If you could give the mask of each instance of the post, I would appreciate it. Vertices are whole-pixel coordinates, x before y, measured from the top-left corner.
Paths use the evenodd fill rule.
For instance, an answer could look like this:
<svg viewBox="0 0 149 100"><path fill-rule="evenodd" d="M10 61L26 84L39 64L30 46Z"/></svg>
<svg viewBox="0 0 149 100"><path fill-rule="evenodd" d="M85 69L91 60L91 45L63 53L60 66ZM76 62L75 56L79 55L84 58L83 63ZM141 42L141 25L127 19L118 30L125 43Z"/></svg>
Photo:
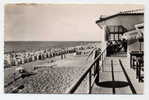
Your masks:
<svg viewBox="0 0 149 100"><path fill-rule="evenodd" d="M99 80L99 63L100 57L96 60L95 64L95 71L94 71L96 76L97 73L97 76L95 80L95 83L98 84ZM97 49L95 52L95 60L97 56L98 58L98 56L100 53L99 49L98 51Z"/></svg>
<svg viewBox="0 0 149 100"><path fill-rule="evenodd" d="M95 75L97 74L97 76L95 80L95 83L98 84L99 82L99 58L96 62L95 69L96 67L96 72L95 70L96 74Z"/></svg>
<svg viewBox="0 0 149 100"><path fill-rule="evenodd" d="M136 71L136 77L138 80L139 76L139 63L137 59Z"/></svg>
<svg viewBox="0 0 149 100"><path fill-rule="evenodd" d="M130 68L132 68L132 54L130 52Z"/></svg>
<svg viewBox="0 0 149 100"><path fill-rule="evenodd" d="M103 68L103 64L104 56L104 52L103 52L101 61L102 65L101 64L102 70L103 71L104 71Z"/></svg>
<svg viewBox="0 0 149 100"><path fill-rule="evenodd" d="M141 50L142 47L141 46L141 41L140 44L140 52Z"/></svg>
<svg viewBox="0 0 149 100"><path fill-rule="evenodd" d="M91 87L92 89L91 84L91 76L92 78L91 73L91 69L89 72L89 94L91 94Z"/></svg>

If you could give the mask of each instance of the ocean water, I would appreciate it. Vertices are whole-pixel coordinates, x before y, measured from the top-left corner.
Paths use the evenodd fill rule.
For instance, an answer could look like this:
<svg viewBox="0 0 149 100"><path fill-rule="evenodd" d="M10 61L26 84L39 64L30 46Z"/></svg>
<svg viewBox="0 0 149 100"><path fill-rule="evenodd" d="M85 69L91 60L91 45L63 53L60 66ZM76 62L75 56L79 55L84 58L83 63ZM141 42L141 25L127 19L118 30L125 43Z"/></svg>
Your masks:
<svg viewBox="0 0 149 100"><path fill-rule="evenodd" d="M32 50L36 50L48 48L50 49L51 48L59 48L72 47L80 45L84 45L90 43L100 43L100 41L5 41L4 44L4 50L5 54L7 52L11 52L13 51L18 52Z"/></svg>

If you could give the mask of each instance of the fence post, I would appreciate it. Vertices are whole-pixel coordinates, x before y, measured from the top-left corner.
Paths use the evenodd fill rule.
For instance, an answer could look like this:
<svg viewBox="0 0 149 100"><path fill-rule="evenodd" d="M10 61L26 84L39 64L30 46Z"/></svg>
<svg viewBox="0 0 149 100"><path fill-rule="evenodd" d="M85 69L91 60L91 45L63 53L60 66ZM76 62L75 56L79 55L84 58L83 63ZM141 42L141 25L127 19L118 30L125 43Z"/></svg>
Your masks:
<svg viewBox="0 0 149 100"><path fill-rule="evenodd" d="M99 61L101 57L100 57L96 60L95 65L95 73L96 71L95 76L97 73L97 76L95 80L95 83L98 84L99 82ZM98 56L101 52L98 50L96 50L95 53L95 58L98 57Z"/></svg>
<svg viewBox="0 0 149 100"><path fill-rule="evenodd" d="M91 87L92 89L91 84L91 76L92 78L91 73L91 69L89 72L89 94L91 94Z"/></svg>
<svg viewBox="0 0 149 100"><path fill-rule="evenodd" d="M96 67L96 71L97 77L96 76L95 83L98 84L99 82L99 58L96 62L95 67Z"/></svg>
<svg viewBox="0 0 149 100"><path fill-rule="evenodd" d="M102 65L101 63L102 73L104 71L103 66L104 55L104 51L101 56L101 61Z"/></svg>

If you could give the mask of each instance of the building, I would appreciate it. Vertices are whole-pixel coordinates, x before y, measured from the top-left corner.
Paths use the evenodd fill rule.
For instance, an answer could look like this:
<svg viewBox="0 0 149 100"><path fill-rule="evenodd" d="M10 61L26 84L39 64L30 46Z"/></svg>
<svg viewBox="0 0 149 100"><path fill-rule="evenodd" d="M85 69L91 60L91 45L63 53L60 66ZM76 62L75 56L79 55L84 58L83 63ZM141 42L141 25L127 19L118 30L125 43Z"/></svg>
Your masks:
<svg viewBox="0 0 149 100"><path fill-rule="evenodd" d="M139 25L143 23L144 23L144 10L142 9L138 9L136 10L126 11L120 12L116 14L110 16L104 17L100 17L100 19L96 21L96 24L102 29L104 33L103 33L105 36L105 41L103 41L106 45L107 41L118 41L123 39L124 38L124 34L127 39L128 47L127 49L129 53L132 51L138 51L140 50L139 46L140 44L136 37L138 33L138 30L136 29L137 25ZM141 49L142 51L143 47L142 45ZM143 41L142 44L143 45Z"/></svg>
<svg viewBox="0 0 149 100"><path fill-rule="evenodd" d="M136 10L126 11L120 12L116 14L110 16L104 17L100 17L100 19L96 21L96 23L103 31L105 38L103 42L105 43L105 47L103 48L107 47L107 56L110 56L115 54L119 54L123 52L123 54L128 54L126 55L130 62L130 67L133 67L131 68L136 69L136 77L140 80L138 81L143 81L144 77L144 39L143 35L144 33L144 10L142 9L138 9ZM126 50L123 50L124 49Z"/></svg>

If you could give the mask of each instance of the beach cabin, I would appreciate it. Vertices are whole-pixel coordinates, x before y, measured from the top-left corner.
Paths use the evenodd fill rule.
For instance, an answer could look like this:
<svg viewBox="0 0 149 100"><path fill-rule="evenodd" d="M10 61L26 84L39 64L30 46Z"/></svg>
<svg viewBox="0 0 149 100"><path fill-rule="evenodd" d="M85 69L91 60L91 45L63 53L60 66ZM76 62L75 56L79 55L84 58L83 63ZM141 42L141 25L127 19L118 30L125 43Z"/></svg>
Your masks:
<svg viewBox="0 0 149 100"><path fill-rule="evenodd" d="M12 64L12 56L9 54L4 54L4 68L10 67Z"/></svg>

